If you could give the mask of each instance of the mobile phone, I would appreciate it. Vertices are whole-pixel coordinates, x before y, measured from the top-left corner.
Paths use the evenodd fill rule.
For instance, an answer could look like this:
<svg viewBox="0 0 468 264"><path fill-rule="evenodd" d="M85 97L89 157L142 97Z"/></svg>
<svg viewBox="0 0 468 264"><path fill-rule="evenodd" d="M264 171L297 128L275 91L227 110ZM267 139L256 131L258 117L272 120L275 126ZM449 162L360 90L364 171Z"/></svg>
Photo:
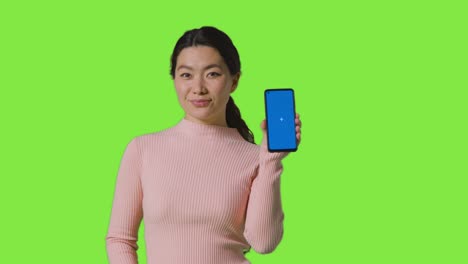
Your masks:
<svg viewBox="0 0 468 264"><path fill-rule="evenodd" d="M268 148L269 152L293 152L297 150L297 144L295 118L296 115L295 110L295 101L294 90L290 88L279 88L277 89L266 89L264 93L265 107L266 118L267 136Z"/></svg>

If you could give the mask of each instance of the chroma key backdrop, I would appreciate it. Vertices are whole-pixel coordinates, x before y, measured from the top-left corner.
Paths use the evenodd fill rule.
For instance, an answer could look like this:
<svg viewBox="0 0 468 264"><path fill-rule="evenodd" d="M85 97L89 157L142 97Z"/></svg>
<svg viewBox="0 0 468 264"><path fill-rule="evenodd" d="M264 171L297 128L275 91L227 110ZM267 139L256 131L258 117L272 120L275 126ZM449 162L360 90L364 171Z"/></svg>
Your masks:
<svg viewBox="0 0 468 264"><path fill-rule="evenodd" d="M283 240L272 254L261 255L251 250L246 256L253 264L294 263L341 264L468 263L467 200L467 148L467 4L463 1L184 1L1 1L0 6L0 71L1 155L0 195L1 207L0 228L0 263L107 264L105 242L117 173L124 149L133 137L172 127L182 118L183 112L179 105L169 71L170 55L177 39L187 30L207 25L214 26L226 32L239 50L242 66L240 84L233 96L259 143L261 138L260 122L265 118L263 92L267 88L294 88L296 97L296 108L303 122L301 143L297 152L285 158L281 184L281 194L285 216ZM143 222L138 243L139 263L146 263Z"/></svg>

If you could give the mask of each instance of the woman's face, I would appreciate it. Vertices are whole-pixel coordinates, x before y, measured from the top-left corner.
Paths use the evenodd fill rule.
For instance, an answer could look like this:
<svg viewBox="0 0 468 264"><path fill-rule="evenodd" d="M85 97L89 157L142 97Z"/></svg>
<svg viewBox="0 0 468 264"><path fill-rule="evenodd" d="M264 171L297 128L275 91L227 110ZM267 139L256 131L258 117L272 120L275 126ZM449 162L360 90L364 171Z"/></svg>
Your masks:
<svg viewBox="0 0 468 264"><path fill-rule="evenodd" d="M225 114L226 110L226 105L231 93L236 89L240 75L239 73L232 77L227 66L217 50L211 47L206 46L187 47L181 51L177 59L174 82L178 97L179 102L184 110L186 119L199 123L224 126L227 126Z"/></svg>

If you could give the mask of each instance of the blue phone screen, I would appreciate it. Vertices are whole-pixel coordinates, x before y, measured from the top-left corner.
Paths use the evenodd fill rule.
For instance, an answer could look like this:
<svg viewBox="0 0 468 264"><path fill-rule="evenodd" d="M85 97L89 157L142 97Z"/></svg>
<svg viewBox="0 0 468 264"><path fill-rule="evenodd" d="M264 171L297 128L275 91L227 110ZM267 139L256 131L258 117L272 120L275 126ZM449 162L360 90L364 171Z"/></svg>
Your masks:
<svg viewBox="0 0 468 264"><path fill-rule="evenodd" d="M267 120L268 146L271 151L295 151L297 147L295 127L295 116L294 93L293 89L272 89L265 91L266 110Z"/></svg>

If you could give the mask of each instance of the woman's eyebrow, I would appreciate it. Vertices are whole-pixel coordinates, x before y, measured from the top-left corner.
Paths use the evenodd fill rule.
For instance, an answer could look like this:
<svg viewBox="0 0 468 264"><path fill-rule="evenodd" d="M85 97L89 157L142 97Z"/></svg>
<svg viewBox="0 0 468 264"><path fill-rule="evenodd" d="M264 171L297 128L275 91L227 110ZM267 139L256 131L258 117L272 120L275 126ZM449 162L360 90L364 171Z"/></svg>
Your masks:
<svg viewBox="0 0 468 264"><path fill-rule="evenodd" d="M222 67L218 64L211 64L207 66L203 69L206 70L212 68L217 67L221 69ZM193 68L189 66L185 65L181 65L176 69L179 70L183 68L185 68L189 70L193 70Z"/></svg>

